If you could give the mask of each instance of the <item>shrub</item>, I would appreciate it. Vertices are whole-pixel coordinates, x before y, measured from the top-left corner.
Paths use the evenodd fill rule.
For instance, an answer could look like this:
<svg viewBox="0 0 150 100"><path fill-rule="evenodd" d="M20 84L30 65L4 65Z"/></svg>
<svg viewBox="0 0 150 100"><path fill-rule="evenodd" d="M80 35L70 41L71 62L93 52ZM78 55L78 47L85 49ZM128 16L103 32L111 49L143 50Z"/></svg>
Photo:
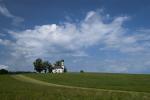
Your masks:
<svg viewBox="0 0 150 100"><path fill-rule="evenodd" d="M0 74L8 74L8 70L4 69L0 69Z"/></svg>
<svg viewBox="0 0 150 100"><path fill-rule="evenodd" d="M65 69L64 67L64 71L65 73L68 72L66 67Z"/></svg>
<svg viewBox="0 0 150 100"><path fill-rule="evenodd" d="M80 70L80 73L84 73L84 71L82 70Z"/></svg>

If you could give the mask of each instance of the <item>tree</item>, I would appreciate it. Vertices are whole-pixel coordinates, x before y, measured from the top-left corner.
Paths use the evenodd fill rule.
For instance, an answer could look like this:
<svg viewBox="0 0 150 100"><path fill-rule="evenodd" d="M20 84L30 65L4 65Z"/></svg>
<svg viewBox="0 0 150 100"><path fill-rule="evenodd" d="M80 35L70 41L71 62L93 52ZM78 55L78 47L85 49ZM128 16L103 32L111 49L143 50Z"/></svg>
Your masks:
<svg viewBox="0 0 150 100"><path fill-rule="evenodd" d="M34 68L37 72L41 73L44 69L43 63L41 58L36 59L33 63L34 67Z"/></svg>
<svg viewBox="0 0 150 100"><path fill-rule="evenodd" d="M55 66L61 66L61 61L56 61Z"/></svg>
<svg viewBox="0 0 150 100"><path fill-rule="evenodd" d="M66 67L65 66L64 71L66 73L68 71Z"/></svg>
<svg viewBox="0 0 150 100"><path fill-rule="evenodd" d="M80 70L80 73L84 73L84 71L82 70Z"/></svg>
<svg viewBox="0 0 150 100"><path fill-rule="evenodd" d="M43 64L43 69L45 73L46 73L49 66L49 62L48 61L44 61Z"/></svg>
<svg viewBox="0 0 150 100"><path fill-rule="evenodd" d="M8 74L8 70L4 69L0 69L0 74Z"/></svg>
<svg viewBox="0 0 150 100"><path fill-rule="evenodd" d="M48 65L48 72L51 73L53 68L52 64L50 62Z"/></svg>

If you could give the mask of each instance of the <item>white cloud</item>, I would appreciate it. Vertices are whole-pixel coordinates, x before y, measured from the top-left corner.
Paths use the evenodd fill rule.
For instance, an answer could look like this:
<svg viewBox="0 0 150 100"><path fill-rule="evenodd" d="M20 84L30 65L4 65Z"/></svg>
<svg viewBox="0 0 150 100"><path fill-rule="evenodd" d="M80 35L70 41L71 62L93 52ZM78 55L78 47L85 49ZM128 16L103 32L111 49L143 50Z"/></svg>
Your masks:
<svg viewBox="0 0 150 100"><path fill-rule="evenodd" d="M22 22L24 21L24 19L20 17L14 15L10 13L8 9L6 8L4 4L0 4L0 13L5 16L12 19L13 20L12 23L13 25L17 25Z"/></svg>
<svg viewBox="0 0 150 100"><path fill-rule="evenodd" d="M71 56L78 57L88 57L88 54L82 51L76 51L76 52L71 55ZM69 54L69 56L70 56L70 55Z"/></svg>
<svg viewBox="0 0 150 100"><path fill-rule="evenodd" d="M8 69L9 67L4 65L0 65L0 69Z"/></svg>
<svg viewBox="0 0 150 100"><path fill-rule="evenodd" d="M87 48L96 45L98 46L104 44L102 45L106 46L101 48L111 49L110 48L118 50L122 52L128 52L139 51L143 49L144 48L138 47L136 42L138 41L136 37L134 36L130 36L126 35L127 31L122 25L129 18L125 16L123 16L117 17L113 20L108 23L104 23L104 20L106 16L102 16L101 13L93 11L89 11L91 12L88 12L86 17L79 23L72 23L66 22L63 24L59 25L53 24L47 25L35 26L34 29L28 29L21 31L17 31L19 32L12 31L10 32L14 39L16 40L15 45L13 45L14 48L18 55L20 53L25 55L26 57L30 57L45 56L49 53L56 53L71 52L77 55L88 55L83 50Z"/></svg>
<svg viewBox="0 0 150 100"><path fill-rule="evenodd" d="M11 41L9 40L0 39L0 45L2 45L6 46L11 45Z"/></svg>
<svg viewBox="0 0 150 100"><path fill-rule="evenodd" d="M144 59L141 63L138 55L142 54L142 57L146 57L143 55L147 55L147 53L150 53L149 50L150 44L149 46L150 34L149 36L150 31L143 29L131 34L127 29L123 27L124 22L128 20L129 17L125 16L120 16L113 19L111 18L109 14L103 15L99 12L95 11L92 11L88 12L85 18L78 23L75 23L65 22L62 24L57 25L55 24L36 26L33 28L20 31L9 31L9 32L12 37L14 41L12 41L10 48L12 48L13 52L11 52L12 56L17 60L13 59L17 62L21 58L20 64L24 65L22 64L25 62L29 62L25 60L33 60L38 57L50 57L50 59L53 59L56 55L65 57L65 56L69 56L78 58L85 57L89 57L89 55L87 51L86 50L90 48L95 46L98 48L100 48L99 52L101 52L101 50L106 51L106 50L110 51L114 50L121 53L131 54L135 54L134 58L132 59L138 58L137 64L135 60L132 61L134 62L128 61L121 60L123 61L119 63L117 59L111 62L104 61L104 64L100 64L96 66L108 66L108 68L101 69L104 71L121 72L128 72L132 65L136 66L136 64L142 66L142 63L148 61ZM1 39L0 44L9 44L5 40ZM98 62L94 62L92 66L100 61L95 60ZM141 70L142 67L138 68L137 69ZM108 20L107 23L104 21ZM2 43L5 41L7 43ZM92 51L92 53L96 53L94 52ZM134 70L137 68L133 68ZM89 63L87 66L90 65ZM103 62L102 60L101 63ZM31 61L30 64L31 66Z"/></svg>
<svg viewBox="0 0 150 100"><path fill-rule="evenodd" d="M0 5L0 13L5 16L11 18L15 17L8 11L8 10L4 5Z"/></svg>

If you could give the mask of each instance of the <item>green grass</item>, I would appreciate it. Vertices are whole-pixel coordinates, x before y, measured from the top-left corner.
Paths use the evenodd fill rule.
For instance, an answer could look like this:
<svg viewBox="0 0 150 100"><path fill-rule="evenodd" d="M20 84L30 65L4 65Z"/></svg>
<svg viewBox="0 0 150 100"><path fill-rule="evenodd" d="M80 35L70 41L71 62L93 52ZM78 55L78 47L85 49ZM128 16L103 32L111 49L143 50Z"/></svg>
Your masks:
<svg viewBox="0 0 150 100"><path fill-rule="evenodd" d="M9 75L0 75L0 100L150 100L150 94L148 93L131 93L125 92L127 93L119 92L111 92L103 91L89 90L75 89L71 89L58 87L54 87L46 86L24 82L17 80L16 80ZM70 77L69 79L73 79L78 76L79 78L78 74L77 76L73 74L66 74L56 75L46 74L48 75L42 74L29 74L26 76L28 76L45 79L49 77L49 79L54 79L52 80L57 79L57 80L56 83L60 77L61 78L60 80L62 81L66 81L62 78L61 77L63 76L68 77L66 76ZM89 75L90 77L88 78L96 76L95 75L95 74ZM87 77L85 73L85 76L83 74L83 76L81 75L80 77ZM74 80L73 82L76 82L73 84L80 84ZM57 76L59 77L58 79L55 77ZM71 77L72 75L74 77L72 78ZM69 83L71 80L67 82ZM91 82L87 83L88 84Z"/></svg>
<svg viewBox="0 0 150 100"><path fill-rule="evenodd" d="M26 74L27 76L40 80L52 83L60 84L64 85L75 86L83 87L94 88L104 89L117 90L134 91L141 92L150 92L150 75L144 75L126 74L115 74L93 73L67 73L63 74Z"/></svg>

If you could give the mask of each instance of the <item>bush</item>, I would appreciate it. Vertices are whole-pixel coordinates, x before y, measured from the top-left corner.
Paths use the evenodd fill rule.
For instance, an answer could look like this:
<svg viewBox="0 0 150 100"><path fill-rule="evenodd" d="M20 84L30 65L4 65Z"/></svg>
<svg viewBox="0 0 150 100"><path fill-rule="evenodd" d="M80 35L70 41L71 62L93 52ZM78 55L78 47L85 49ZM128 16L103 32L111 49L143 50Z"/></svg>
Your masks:
<svg viewBox="0 0 150 100"><path fill-rule="evenodd" d="M0 69L0 74L8 74L8 70L4 69Z"/></svg>
<svg viewBox="0 0 150 100"><path fill-rule="evenodd" d="M68 72L67 71L67 68L64 68L64 73Z"/></svg>
<svg viewBox="0 0 150 100"><path fill-rule="evenodd" d="M80 73L84 73L84 71L82 70L80 70Z"/></svg>

